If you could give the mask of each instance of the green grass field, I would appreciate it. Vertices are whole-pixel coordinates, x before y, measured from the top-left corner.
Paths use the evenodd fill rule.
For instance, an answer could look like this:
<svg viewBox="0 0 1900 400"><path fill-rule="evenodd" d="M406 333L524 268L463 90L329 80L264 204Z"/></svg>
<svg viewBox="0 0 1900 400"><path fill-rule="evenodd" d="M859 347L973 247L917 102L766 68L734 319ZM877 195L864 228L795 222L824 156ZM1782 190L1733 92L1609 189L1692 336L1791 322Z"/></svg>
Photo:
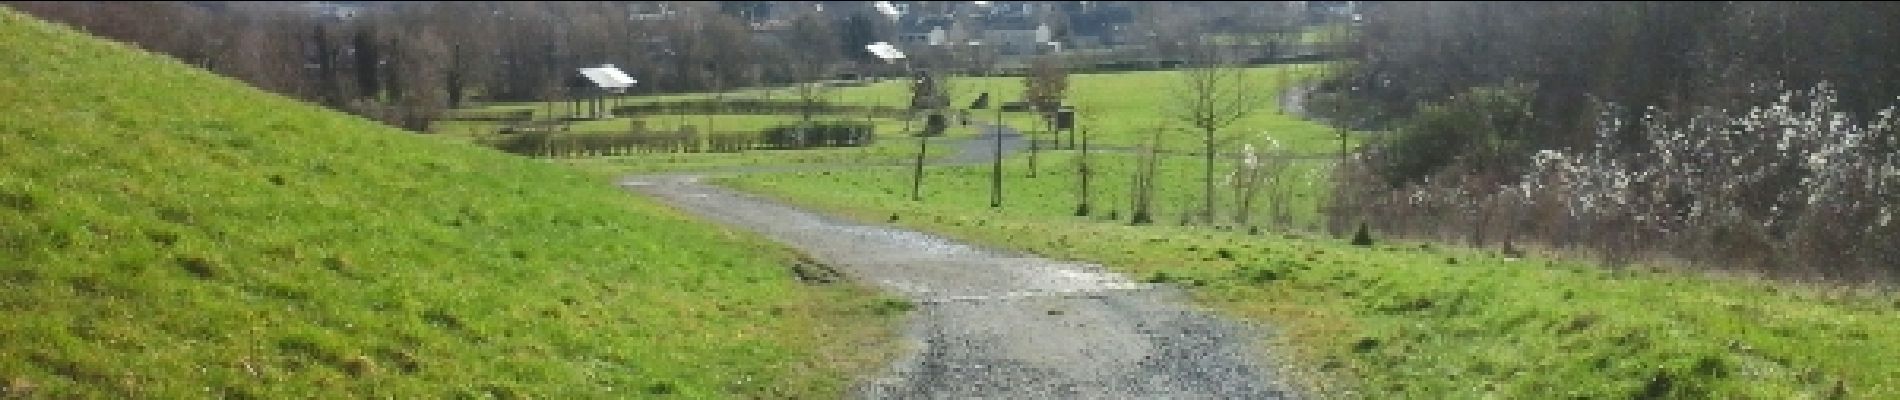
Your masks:
<svg viewBox="0 0 1900 400"><path fill-rule="evenodd" d="M1419 243L1384 243L1368 249L1299 233L1317 231L1325 175L1338 143L1326 128L1267 109L1239 125L1260 129L1302 157L1287 167L1292 222L1278 225L1255 213L1254 221L1267 233L1171 226L1200 205L1202 160L1184 156L1167 157L1161 167L1154 226L1126 226L1132 155L1094 154L1093 217L1075 217L1077 185L1073 151L1044 153L1038 178L1028 178L1025 155L1007 162L1003 209L989 209L989 167L934 167L927 173L923 203L908 201L909 173L898 170L753 175L726 180L731 185L873 222L886 221L1000 247L1105 264L1145 280L1186 284L1201 302L1239 318L1272 323L1285 334L1270 343L1294 353L1301 382L1326 394L1358 398L1887 398L1900 396L1900 362L1900 344L1886 339L1900 333L1900 302L1889 295L1859 295L1828 289L1642 269L1610 270L1584 262L1541 259L1507 260L1487 252ZM1095 143L1132 145L1144 127L1164 118L1165 98L1127 93L1165 93L1170 72L1075 76L1074 100L1124 112L1084 123L1108 127ZM1197 145L1198 136L1169 135L1168 149ZM1215 172L1223 180L1234 162L1222 158ZM1224 185L1220 208L1231 211L1233 196Z"/></svg>
<svg viewBox="0 0 1900 400"><path fill-rule="evenodd" d="M1183 81L1179 70L1104 74L1076 74L1070 76L1070 86L1065 102L1078 107L1079 123L1091 128L1100 144L1114 146L1134 146L1155 126L1187 127L1169 115L1172 106L1180 101L1175 89ZM1270 96L1258 104L1260 110L1224 130L1221 135L1271 135L1292 151L1310 155L1338 153L1337 133L1324 125L1282 114L1277 102L1270 100L1289 83L1318 77L1326 68L1318 63L1252 68L1248 70L1248 81ZM991 92L993 101L1019 101L1022 91L1022 77L964 77L953 79L953 106L966 107L979 93ZM839 88L835 95L840 103L901 106L908 91L901 82L887 81L860 87ZM1039 129L1041 118L1029 113L1003 113L1006 124L1026 130ZM1198 150L1198 134L1167 140L1170 149ZM978 110L976 115L985 121L995 120L995 110ZM788 91L776 96L787 96Z"/></svg>
<svg viewBox="0 0 1900 400"><path fill-rule="evenodd" d="M176 62L0 9L0 184L0 397L52 398L355 397L430 398L588 398L674 395L685 398L836 397L856 373L883 366L896 302L851 285L809 286L796 282L787 267L797 256L760 238L707 226L575 171L439 138L409 133L257 90Z"/></svg>
<svg viewBox="0 0 1900 400"><path fill-rule="evenodd" d="M1896 398L1900 391L1900 319L1900 298L1643 268L1613 270L1588 263L1539 258L1508 260L1491 253L1432 244L1383 242L1369 249L1270 227L1264 235L1199 227L1126 225L1126 175L1108 172L1099 183L1097 211L1119 210L1122 221L1072 216L1076 186L1072 177L1046 169L1041 178L1027 178L1021 156L1007 165L1004 209L988 208L988 167L933 168L926 179L925 202L909 202L904 171L871 170L743 176L726 183L869 222L888 222L999 247L1103 264L1150 282L1174 282L1190 287L1200 302L1239 318L1272 323L1282 334L1272 343L1296 355L1301 380L1320 391L1350 398ZM1163 165L1157 223L1170 225L1199 198L1199 165L1183 157ZM1126 164L1126 157L1101 157L1105 162ZM1104 165L1104 171L1129 171L1127 166Z"/></svg>
<svg viewBox="0 0 1900 400"><path fill-rule="evenodd" d="M865 118L861 116L820 114L812 118L813 122L868 121L874 123L877 140L872 146L857 148L830 148L795 150L758 150L739 153L697 153L643 154L623 156L566 158L553 161L609 179L632 173L711 169L742 166L841 164L886 165L914 160L917 146L914 133L924 127L921 117L909 122L887 118ZM576 122L568 127L572 133L631 131L634 121L640 121L647 130L671 131L688 125L699 131L735 132L760 131L777 126L799 124L803 117L796 115L719 115L670 114ZM493 137L500 125L492 122L472 121L438 121L432 131L444 137L462 139ZM932 139L926 158L942 157L954 151L954 141L974 135L974 129L953 124L943 137ZM704 95L639 96L629 100L652 101L705 100ZM476 107L471 109L499 109L536 107L530 104L504 103ZM1035 116L1008 113L1011 120L1029 121ZM741 92L728 95L734 98L752 96L758 93ZM852 89L881 90L876 87Z"/></svg>
<svg viewBox="0 0 1900 400"><path fill-rule="evenodd" d="M1070 215L1077 209L1079 188L1078 153L1073 151L1046 151L1037 158L1037 178L1028 178L1028 155L1013 156L1004 163L1006 178L1004 215L1027 217ZM872 169L847 173L811 173L788 175L775 174L741 178L741 182L815 192L838 190L854 193L882 193L898 195L907 202L913 173L907 168L891 169ZM1178 224L1182 216L1199 209L1203 191L1202 158L1187 156L1164 157L1158 169L1160 183L1155 194L1156 209L1152 211L1158 224ZM990 197L992 165L983 165L927 168L922 193L929 203L988 206ZM1125 221L1130 211L1130 194L1135 156L1128 154L1092 154L1090 158L1092 207L1102 219L1113 213ZM1280 172L1286 176L1283 190L1289 197L1288 210L1292 219L1283 226L1314 231L1319 225L1318 205L1325 190L1319 185L1331 167L1331 160L1294 160ZM1225 184L1236 162L1222 159L1215 165L1221 224L1233 225L1233 208L1237 201L1232 187ZM1270 227L1276 224L1264 218L1267 205L1262 191L1250 225Z"/></svg>
<svg viewBox="0 0 1900 400"><path fill-rule="evenodd" d="M1135 146L1156 127L1188 128L1170 115L1172 105L1179 103L1179 95L1174 89L1182 80L1179 70L1104 74L1072 74L1066 102L1078 107L1080 123L1095 135L1096 143L1107 146ZM1321 124L1283 114L1273 97L1289 83L1312 79L1325 72L1326 67L1317 63L1253 68L1248 70L1248 78L1261 92L1271 94L1258 104L1259 111L1221 131L1222 136L1271 136L1292 151L1306 155L1336 154L1339 146L1337 132ZM966 107L981 93L992 93L992 109L972 111L980 121L995 121L998 116L994 106L1003 102L1020 100L1022 90L1022 77L959 77L951 79L952 106L959 108ZM826 100L841 104L900 106L908 101L908 89L902 81L890 80L861 86L835 88L827 93ZM791 116L712 116L715 129L760 126L756 121L795 118ZM1008 112L1001 115L1004 123L1028 132L1044 131L1042 119L1033 113ZM796 98L790 88L733 91L728 98ZM1164 145L1179 152L1200 150L1199 133L1173 134ZM703 100L710 97L705 94L671 94L629 97L631 101ZM621 130L625 121L582 122L575 130L590 130L597 126ZM679 116L649 116L649 126L678 126ZM497 103L474 108L489 109L537 107L529 103ZM706 120L705 116L687 116L686 120ZM466 125L461 123L448 123L452 127ZM703 126L707 122L686 122Z"/></svg>

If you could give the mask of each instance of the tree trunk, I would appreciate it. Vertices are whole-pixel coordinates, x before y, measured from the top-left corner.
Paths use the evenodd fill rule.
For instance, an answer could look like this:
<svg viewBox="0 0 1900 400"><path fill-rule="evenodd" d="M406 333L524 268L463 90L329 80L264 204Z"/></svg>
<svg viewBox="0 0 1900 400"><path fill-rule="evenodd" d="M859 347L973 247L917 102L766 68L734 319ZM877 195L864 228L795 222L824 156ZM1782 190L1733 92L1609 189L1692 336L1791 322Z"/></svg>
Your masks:
<svg viewBox="0 0 1900 400"><path fill-rule="evenodd" d="M997 106L996 124L991 127L991 132L994 136L995 147L993 164L992 183L992 197L991 208L1000 208L1002 203L1002 159L1003 121L1001 107Z"/></svg>
<svg viewBox="0 0 1900 400"><path fill-rule="evenodd" d="M919 146L915 162L913 177L912 201L921 201L921 183L924 176L924 162L926 157L927 149L928 136L920 135L918 138Z"/></svg>
<svg viewBox="0 0 1900 400"><path fill-rule="evenodd" d="M1210 225L1214 222L1216 195L1214 185L1215 142L1213 129L1205 129L1204 134L1204 197L1203 222Z"/></svg>
<svg viewBox="0 0 1900 400"><path fill-rule="evenodd" d="M1155 157L1153 145L1145 145L1138 154L1137 163L1134 173L1134 183L1131 187L1131 225L1145 225L1153 222L1150 206L1153 179L1151 161Z"/></svg>
<svg viewBox="0 0 1900 400"><path fill-rule="evenodd" d="M1249 224L1252 211L1254 210L1254 201L1260 189L1261 176L1259 167L1245 169L1245 175L1237 178L1242 182L1236 213L1235 223L1240 226L1245 226Z"/></svg>
<svg viewBox="0 0 1900 400"><path fill-rule="evenodd" d="M1081 152L1078 156L1079 160L1080 198L1078 207L1075 214L1077 216L1086 216L1090 215L1089 180L1091 172L1089 168L1087 146L1087 138L1085 134L1082 138Z"/></svg>
<svg viewBox="0 0 1900 400"><path fill-rule="evenodd" d="M1025 135L1028 139L1031 151L1028 160L1028 166L1029 170L1028 177L1033 178L1037 177L1037 161L1039 150L1039 138L1032 135Z"/></svg>
<svg viewBox="0 0 1900 400"><path fill-rule="evenodd" d="M1135 211L1133 218L1135 224L1149 224L1153 223L1152 207L1158 169L1160 142L1160 130L1156 130L1150 145L1146 146L1143 150L1139 168L1139 178L1138 207Z"/></svg>
<svg viewBox="0 0 1900 400"><path fill-rule="evenodd" d="M1140 194L1141 190L1140 187L1142 170L1140 160L1138 155L1136 168L1132 170L1129 196L1130 224L1140 224L1141 222Z"/></svg>

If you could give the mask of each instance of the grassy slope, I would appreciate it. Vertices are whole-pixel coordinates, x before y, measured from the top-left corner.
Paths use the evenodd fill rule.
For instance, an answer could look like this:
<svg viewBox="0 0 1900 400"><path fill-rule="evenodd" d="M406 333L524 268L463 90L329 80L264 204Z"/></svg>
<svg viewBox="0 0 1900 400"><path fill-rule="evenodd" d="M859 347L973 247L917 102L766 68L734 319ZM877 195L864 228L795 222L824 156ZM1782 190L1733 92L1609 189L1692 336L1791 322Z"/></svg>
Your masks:
<svg viewBox="0 0 1900 400"><path fill-rule="evenodd" d="M1201 228L1132 226L1073 215L1076 184L1071 155L1060 151L1043 159L1041 178L1028 179L1022 155L1006 163L1005 209L988 208L988 166L933 168L926 179L924 203L909 202L907 171L884 170L743 176L728 181L736 186L879 223L895 216L899 224L998 246L1107 264L1145 279L1188 283L1205 303L1245 319L1274 322L1286 331L1285 342L1304 363L1306 380L1330 393L1373 398L1620 398L1648 396L1738 398L1894 398L1900 395L1900 335L1900 302L1890 295L1856 295L1786 285L1639 270L1614 272L1587 263L1541 259L1510 261L1483 252L1416 244L1389 244L1366 250L1331 240L1276 234L1258 236ZM1162 165L1156 220L1171 225L1200 198L1200 163L1177 156ZM1114 209L1127 219L1128 155L1098 155L1094 188L1097 216ZM1295 182L1295 227L1313 227L1326 161L1312 160L1294 164L1308 179ZM1123 89L1162 83L1157 75L1128 74ZM1323 155L1324 141L1291 138L1297 149ZM1309 125L1278 114L1261 114L1261 124ZM1152 100L1122 99L1118 109L1138 110ZM1291 128L1270 133L1310 134ZM1127 121L1156 116L1124 115Z"/></svg>
<svg viewBox="0 0 1900 400"><path fill-rule="evenodd" d="M1020 164L1011 164L1004 211L989 210L983 171L937 170L928 180L926 202L914 203L895 184L908 182L892 170L745 176L732 182L737 186L877 223L896 216L899 224L998 246L1106 264L1146 280L1186 282L1204 302L1245 319L1276 322L1304 365L1319 372L1306 375L1330 392L1374 398L1627 398L1655 392L1683 398L1825 398L1840 386L1850 398L1894 398L1900 394L1900 331L1900 302L1890 296L1856 296L1790 286L1646 271L1615 272L1584 263L1534 259L1510 261L1482 252L1413 244L1387 244L1366 250L1334 240L1274 234L1258 236L1200 228L1141 227L1072 216L1073 181L1022 177Z"/></svg>
<svg viewBox="0 0 1900 400"><path fill-rule="evenodd" d="M693 397L833 396L854 368L874 364L886 306L853 288L808 288L791 281L785 251L754 238L694 224L680 215L575 172L464 145L439 142L255 90L163 58L90 38L0 8L0 162L0 381L0 393L92 397L176 398L215 395L426 398L481 394L604 397L667 392Z"/></svg>

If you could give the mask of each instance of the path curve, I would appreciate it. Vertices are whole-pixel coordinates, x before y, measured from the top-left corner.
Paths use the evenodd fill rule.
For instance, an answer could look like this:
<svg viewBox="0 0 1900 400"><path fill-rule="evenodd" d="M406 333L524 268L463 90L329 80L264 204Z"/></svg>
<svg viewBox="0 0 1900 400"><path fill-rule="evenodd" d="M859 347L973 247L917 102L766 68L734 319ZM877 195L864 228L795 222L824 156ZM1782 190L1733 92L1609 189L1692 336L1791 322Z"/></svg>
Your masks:
<svg viewBox="0 0 1900 400"><path fill-rule="evenodd" d="M620 184L707 219L758 232L797 249L853 278L906 296L918 304L904 335L915 350L896 361L887 373L853 391L859 398L1109 398L1275 399L1292 397L1272 370L1256 360L1252 346L1259 333L1186 307L1183 295L1168 287L1135 282L1096 265L1050 260L1029 255L976 247L919 232L850 222L795 208L772 200L702 183L704 174L680 173L626 177ZM1012 151L1009 128L993 129L963 143L961 152L938 163L976 163L993 161L995 138L1003 137L1006 154Z"/></svg>

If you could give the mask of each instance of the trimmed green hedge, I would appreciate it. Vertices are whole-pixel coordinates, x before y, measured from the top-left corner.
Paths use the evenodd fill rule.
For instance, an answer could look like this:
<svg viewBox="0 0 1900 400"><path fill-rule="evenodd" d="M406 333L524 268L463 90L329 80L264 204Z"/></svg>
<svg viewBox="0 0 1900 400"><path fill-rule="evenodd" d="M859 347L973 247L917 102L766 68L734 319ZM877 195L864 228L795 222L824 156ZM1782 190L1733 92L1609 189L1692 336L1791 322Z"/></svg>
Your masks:
<svg viewBox="0 0 1900 400"><path fill-rule="evenodd" d="M702 135L691 131L673 132L585 133L552 132L515 134L484 140L484 144L509 153L537 157L603 156L650 153L740 152L750 150L779 150L824 147L852 147L869 145L874 137L875 129L873 124L858 122L815 123L801 132L797 124L783 125L756 132L725 132Z"/></svg>

